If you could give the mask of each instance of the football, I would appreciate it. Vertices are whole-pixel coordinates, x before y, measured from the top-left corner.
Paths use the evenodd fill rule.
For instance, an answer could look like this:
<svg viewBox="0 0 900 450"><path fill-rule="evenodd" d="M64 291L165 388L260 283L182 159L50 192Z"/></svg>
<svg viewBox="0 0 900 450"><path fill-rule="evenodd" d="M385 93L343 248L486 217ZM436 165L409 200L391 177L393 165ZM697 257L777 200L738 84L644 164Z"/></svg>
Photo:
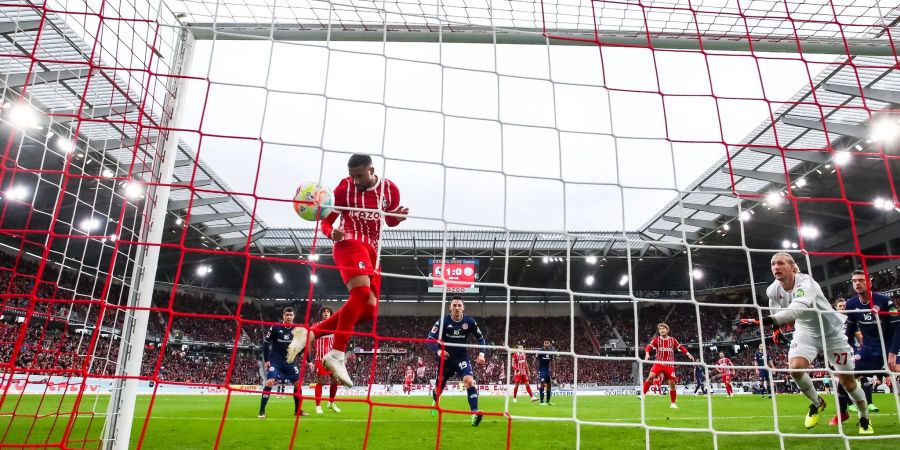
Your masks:
<svg viewBox="0 0 900 450"><path fill-rule="evenodd" d="M316 221L326 217L333 211L333 198L331 190L326 187L313 182L304 182L298 188L294 197L293 208L300 218L309 221Z"/></svg>

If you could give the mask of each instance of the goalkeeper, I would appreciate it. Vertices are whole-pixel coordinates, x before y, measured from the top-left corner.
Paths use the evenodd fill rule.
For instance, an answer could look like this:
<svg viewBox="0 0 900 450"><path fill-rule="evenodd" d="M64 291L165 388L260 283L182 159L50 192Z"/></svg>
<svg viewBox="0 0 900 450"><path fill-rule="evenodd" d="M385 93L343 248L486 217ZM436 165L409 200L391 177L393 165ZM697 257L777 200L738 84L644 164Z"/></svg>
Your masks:
<svg viewBox="0 0 900 450"><path fill-rule="evenodd" d="M853 352L843 332L846 316L834 310L822 292L821 287L808 275L800 273L799 268L791 255L784 252L779 252L772 256L770 267L776 280L767 288L767 295L774 314L764 317L761 321L754 319L739 319L736 325L775 327L795 322L795 329L788 356L790 373L800 390L811 402L804 424L808 428L813 428L818 422L821 413L826 407L826 402L817 392L807 371L811 363L819 354L823 354L832 367L841 372L836 374L840 382L859 410L859 434L874 434L869 419L865 394L852 373L854 369Z"/></svg>

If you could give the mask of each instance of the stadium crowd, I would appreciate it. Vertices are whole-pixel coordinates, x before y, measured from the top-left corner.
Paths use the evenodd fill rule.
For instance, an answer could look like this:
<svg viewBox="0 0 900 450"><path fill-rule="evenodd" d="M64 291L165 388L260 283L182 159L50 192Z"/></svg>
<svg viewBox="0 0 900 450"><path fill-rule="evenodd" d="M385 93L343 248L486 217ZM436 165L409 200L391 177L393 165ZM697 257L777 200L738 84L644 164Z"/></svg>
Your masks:
<svg viewBox="0 0 900 450"><path fill-rule="evenodd" d="M738 308L706 306L702 303L743 304L742 294L710 294L699 296L701 320L694 305L665 302L643 305L638 311L637 343L633 308L610 305L582 309L584 320L540 317L510 317L507 343L506 317L477 317L489 347L522 345L531 352L539 350L544 339L550 340L555 351L569 352L574 325L574 352L590 357L578 359L578 382L612 385L634 385L636 365L630 361L595 358L600 355L631 356L636 343L640 348L654 336L656 323L668 322L674 335L697 355L698 329L706 345L738 339L753 339L756 329L738 333L730 327ZM232 365L231 384L258 384L261 380L260 346L266 326L245 322L237 334L237 320L191 316L209 314L226 317L236 315L237 304L212 294L180 290L173 297L170 291L158 290L153 295L153 307L175 311L169 336L165 336L170 314L165 311L152 311L148 329L148 344L144 355L142 375L156 375L160 381L212 384L225 383L229 366ZM56 282L42 282L35 292L38 299L77 299L84 303L38 302L14 364L33 371L64 374L84 371L99 375L114 375L118 352L118 338L126 314L115 307L103 314L102 327L90 351L92 331L99 317L98 299L103 284L86 275L57 271L48 265L41 278ZM381 316L377 322L379 355L372 367L374 341L371 336L356 336L351 345L355 350L347 366L355 381L391 384L402 383L406 365L425 372L416 382L424 383L437 377L437 360L422 342L436 317L405 316ZM37 264L0 252L0 305L5 314L0 323L0 364L9 362L21 327L14 319L26 313L29 295L33 290ZM503 349L488 351L488 363L474 367L476 379L485 384L506 383L508 356ZM241 305L240 316L246 321L277 322L282 305L247 302ZM567 384L574 381L574 358L561 354L555 362L556 381ZM753 346L737 351L727 349L735 365L753 366ZM897 289L898 279L888 271L872 278L877 290ZM748 382L757 379L753 369L736 369L735 381ZM120 284L112 283L106 297L113 305L123 294ZM784 348L772 347L770 351L777 366L786 365ZM617 353L604 353L612 342L623 342L625 347ZM692 379L690 366L678 367L682 379ZM237 335L240 347L233 365L231 351ZM166 337L168 343L163 358L159 359L160 344ZM651 298L668 298L666 293L647 294ZM313 371L306 368L306 381L313 381ZM716 359L712 352L705 357L710 364ZM314 305L309 317L315 317L319 307ZM371 325L357 331L371 334ZM601 346L594 346L591 332ZM472 360L477 352L472 342Z"/></svg>

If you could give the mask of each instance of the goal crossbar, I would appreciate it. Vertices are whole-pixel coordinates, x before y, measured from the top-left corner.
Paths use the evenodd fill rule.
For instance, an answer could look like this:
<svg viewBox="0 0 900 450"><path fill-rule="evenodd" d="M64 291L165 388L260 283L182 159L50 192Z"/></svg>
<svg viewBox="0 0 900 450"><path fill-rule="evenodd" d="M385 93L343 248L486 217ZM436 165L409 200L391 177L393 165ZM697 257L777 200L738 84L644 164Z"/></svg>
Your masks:
<svg viewBox="0 0 900 450"><path fill-rule="evenodd" d="M529 45L590 45L692 50L794 53L848 55L873 56L896 56L897 50L888 36L876 39L847 39L785 36L770 35L750 37L732 34L710 35L691 35L682 33L607 31L594 32L581 29L546 31L535 28L494 28L476 25L452 25L444 27L413 25L356 24L330 28L319 23L275 23L266 25L255 23L191 23L186 25L197 40L248 40L273 39L281 41L310 41L448 43L485 43Z"/></svg>

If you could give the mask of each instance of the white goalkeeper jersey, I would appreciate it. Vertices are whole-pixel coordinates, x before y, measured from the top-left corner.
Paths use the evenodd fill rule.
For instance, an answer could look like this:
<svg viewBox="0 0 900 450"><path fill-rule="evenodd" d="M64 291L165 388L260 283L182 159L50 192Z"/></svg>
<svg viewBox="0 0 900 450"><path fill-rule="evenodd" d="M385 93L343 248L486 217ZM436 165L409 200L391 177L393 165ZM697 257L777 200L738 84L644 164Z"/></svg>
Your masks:
<svg viewBox="0 0 900 450"><path fill-rule="evenodd" d="M794 322L794 334L796 340L798 337L819 339L823 336L828 337L843 335L844 323L847 319L846 315L838 313L831 305L825 296L820 286L810 275L799 273L795 274L795 285L791 291L786 291L778 280L774 281L766 290L772 312L779 325Z"/></svg>

